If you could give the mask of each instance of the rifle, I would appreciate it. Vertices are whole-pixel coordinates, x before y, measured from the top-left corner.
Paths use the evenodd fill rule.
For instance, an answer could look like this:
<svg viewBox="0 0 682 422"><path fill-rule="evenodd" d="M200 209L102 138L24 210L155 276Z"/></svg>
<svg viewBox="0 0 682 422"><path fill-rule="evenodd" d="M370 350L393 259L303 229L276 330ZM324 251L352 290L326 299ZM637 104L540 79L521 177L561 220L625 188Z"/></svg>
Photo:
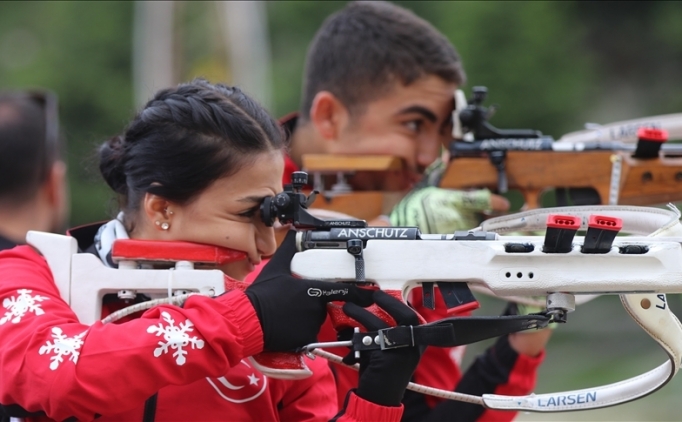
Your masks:
<svg viewBox="0 0 682 422"><path fill-rule="evenodd" d="M583 211L575 207L563 214L536 209L533 219L522 216L494 222L500 228L514 229L524 223L529 230L540 212L548 214L546 236L504 236L480 230L450 234L427 235L412 227L368 227L360 221L321 221L306 212L312 201L300 191L305 179L299 174L298 181L274 198L266 198L261 209L262 218L269 224L276 218L302 229L297 236L299 252L294 256L291 266L292 273L301 277L346 283L370 283L405 301L412 288L423 287L424 306L430 307L435 287L441 290L448 308L455 308L472 299L468 284L480 284L499 296L520 295L547 296L547 310L541 314L525 316L527 324L515 324L505 317L455 318L416 327L398 327L373 333L354 333L352 339L344 344L358 351L371 347L385 349L420 343L419 329L431 330L451 327L461 344L480 340L494 332L500 334L541 326L550 318L555 322L566 322L568 313L575 309L575 295L592 294L619 294L626 310L665 350L671 360L640 376L613 384L577 391L516 397L486 394L476 403L498 409L550 412L606 407L643 397L667 383L677 372L682 354L682 326L667 305L665 293L682 293L682 227L679 223L680 213L637 207L593 207ZM657 236L671 235L676 237L615 237L621 228L634 232L651 231L651 226L658 227ZM574 236L579 228L588 230L584 236ZM304 349L308 351L326 344L314 344ZM599 210L601 215L587 215ZM516 316L516 323L525 318ZM474 402L470 395L466 400Z"/></svg>
<svg viewBox="0 0 682 422"><path fill-rule="evenodd" d="M398 157L379 155L346 155L304 154L302 158L302 169L313 176L313 190L317 192L320 199L312 203L312 208L332 211L365 220L371 220L381 215L388 215L392 209L404 195L403 191L356 191L347 183L347 179L358 172L383 173L401 171L404 165L403 161ZM335 177L335 183L330 185L325 179Z"/></svg>
<svg viewBox="0 0 682 422"><path fill-rule="evenodd" d="M602 125L591 123L586 124L586 129L565 134L556 142L584 143L588 143L617 141L625 143L636 143L638 139L637 133L640 128L649 128L665 130L671 139L682 139L682 113L676 113L642 118L618 122Z"/></svg>
<svg viewBox="0 0 682 422"><path fill-rule="evenodd" d="M493 127L488 121L491 112L481 105L487 93L486 87L474 87L474 96L467 106L454 111L454 135L460 137L452 141L449 148L450 162L440 181L440 187L460 189L485 187L503 194L512 188L522 192L528 209L538 208L540 196L546 189L557 188L557 205L564 205L566 190L574 205L612 204L648 205L682 200L682 145L663 144L667 139L666 131L657 127L666 127L679 136L681 132L680 115L662 116L615 124L567 135L559 142L534 130L504 130ZM616 139L630 140L634 129L638 134L638 143L634 145Z"/></svg>
<svg viewBox="0 0 682 422"><path fill-rule="evenodd" d="M412 287L422 287L425 307L432 307L435 288L440 290L450 310L466 307L475 301L468 284L481 285L500 296L521 294L547 297L547 310L539 314L501 317L456 317L414 327L394 327L374 333L360 333L355 322L347 319L338 307L330 306L330 315L339 327L357 327L350 340L335 343L307 345L300 353L262 353L249 359L265 375L292 380L310 375L302 353L323 354L319 347L348 346L355 350L388 349L424 341L437 346L461 345L522 330L545 326L549 321L566 322L575 305L575 296L590 293L619 294L630 315L664 348L670 360L652 371L629 380L583 391L516 397L489 395L464 399L492 408L534 411L565 411L609 406L642 397L666 384L677 373L682 356L682 327L667 305L665 293L682 293L682 228L677 214L658 209L623 207L567 211L551 217L546 236L503 236L482 230L439 235L423 235L414 227L367 227L366 222L357 220L321 220L308 213L313 198L300 192L307 183L306 173L297 173L285 191L262 202L261 217L268 225L279 219L283 224L293 223L300 231L297 236L299 251L292 260L291 273L307 278L374 285L404 301ZM163 303L181 304L190 294L218 295L227 289L243 289L247 285L226 278L222 272L213 268L222 262L243 259L243 253L180 242L117 240L111 253L119 268L107 268L95 255L78 253L75 238L31 231L26 240L46 258L62 298L72 307L82 323L93 323L100 318L102 297L109 292L125 298L141 292L155 298L109 315L103 323ZM520 227L532 229L540 214L494 221L497 230ZM615 237L621 226L624 231L648 234L657 228L657 235L674 237ZM441 397L463 398L451 392L438 392ZM168 269L149 269L149 263L160 263ZM574 236L580 227L588 229L585 237ZM588 221L586 213L600 212ZM310 290L311 296L324 293ZM420 392L424 387L410 386Z"/></svg>

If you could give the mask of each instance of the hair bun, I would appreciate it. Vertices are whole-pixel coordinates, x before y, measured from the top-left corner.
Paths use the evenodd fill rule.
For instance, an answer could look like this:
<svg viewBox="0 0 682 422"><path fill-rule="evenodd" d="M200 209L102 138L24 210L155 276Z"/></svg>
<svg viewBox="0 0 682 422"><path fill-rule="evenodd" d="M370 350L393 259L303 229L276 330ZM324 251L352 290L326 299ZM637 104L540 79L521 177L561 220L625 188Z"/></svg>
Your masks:
<svg viewBox="0 0 682 422"><path fill-rule="evenodd" d="M125 163L125 139L120 135L112 138L102 144L99 150L100 162L99 166L101 174L109 186L116 192L123 195L127 194L127 183L124 169Z"/></svg>

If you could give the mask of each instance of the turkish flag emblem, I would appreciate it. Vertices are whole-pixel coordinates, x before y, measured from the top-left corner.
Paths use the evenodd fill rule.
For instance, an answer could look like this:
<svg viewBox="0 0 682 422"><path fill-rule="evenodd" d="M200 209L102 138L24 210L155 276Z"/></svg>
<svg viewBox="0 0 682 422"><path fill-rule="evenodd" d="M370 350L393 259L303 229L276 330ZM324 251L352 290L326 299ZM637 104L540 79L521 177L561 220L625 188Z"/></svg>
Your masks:
<svg viewBox="0 0 682 422"><path fill-rule="evenodd" d="M243 403L251 401L257 398L264 392L267 385L267 377L251 366L246 360L242 360L239 365L232 368L225 376L216 378L206 378L209 383L223 399L233 403Z"/></svg>

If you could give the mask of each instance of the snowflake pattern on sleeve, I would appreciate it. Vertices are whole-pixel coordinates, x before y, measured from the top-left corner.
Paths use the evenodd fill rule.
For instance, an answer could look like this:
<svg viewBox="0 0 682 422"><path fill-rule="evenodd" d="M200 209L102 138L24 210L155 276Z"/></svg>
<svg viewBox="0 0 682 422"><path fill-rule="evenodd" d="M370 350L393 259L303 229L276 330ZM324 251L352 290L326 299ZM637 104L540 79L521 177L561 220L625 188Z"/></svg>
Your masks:
<svg viewBox="0 0 682 422"><path fill-rule="evenodd" d="M154 351L154 356L158 358L160 355L168 353L169 348L176 350L172 355L176 360L176 364L181 367L186 361L186 356L189 352L184 348L191 344L191 349L202 349L204 346L204 341L196 336L190 337L188 333L194 331L194 324L188 319L176 326L174 320L169 313L164 311L161 316L169 324L165 326L161 323L147 327L147 332L156 334L156 336L163 336L164 341L158 341L158 347Z"/></svg>
<svg viewBox="0 0 682 422"><path fill-rule="evenodd" d="M63 356L68 356L70 361L77 363L80 352L80 349L84 342L83 338L87 331L73 337L69 337L64 334L61 328L57 327L52 327L52 334L53 342L49 341L39 349L39 355L54 353L55 355L50 357L51 362L50 367L51 370L56 370L63 361L64 361Z"/></svg>
<svg viewBox="0 0 682 422"><path fill-rule="evenodd" d="M3 300L3 307L9 310L5 314L0 320L0 326L10 321L16 324L25 316L27 312L32 312L37 316L45 314L38 302L50 299L39 295L31 295L32 290L25 289L21 289L17 290L18 296L16 297L12 296Z"/></svg>

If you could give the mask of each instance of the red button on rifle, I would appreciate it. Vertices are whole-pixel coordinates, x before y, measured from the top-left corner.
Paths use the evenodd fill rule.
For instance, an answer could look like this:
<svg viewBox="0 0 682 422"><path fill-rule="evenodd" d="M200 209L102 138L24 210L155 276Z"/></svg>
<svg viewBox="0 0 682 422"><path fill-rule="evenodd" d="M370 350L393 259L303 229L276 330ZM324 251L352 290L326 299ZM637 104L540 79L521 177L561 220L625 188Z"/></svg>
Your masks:
<svg viewBox="0 0 682 422"><path fill-rule="evenodd" d="M646 159L657 158L662 144L668 140L668 134L666 130L641 127L637 132L638 140L636 149L633 155L634 158Z"/></svg>
<svg viewBox="0 0 682 422"><path fill-rule="evenodd" d="M547 229L544 242L543 252L548 253L569 253L572 249L572 242L575 235L581 224L581 218L574 216L566 215L550 214L547 219Z"/></svg>
<svg viewBox="0 0 682 422"><path fill-rule="evenodd" d="M585 237L585 241L582 250L583 253L598 254L608 253L616 236L622 228L622 219L614 217L595 215L589 216L588 229Z"/></svg>

